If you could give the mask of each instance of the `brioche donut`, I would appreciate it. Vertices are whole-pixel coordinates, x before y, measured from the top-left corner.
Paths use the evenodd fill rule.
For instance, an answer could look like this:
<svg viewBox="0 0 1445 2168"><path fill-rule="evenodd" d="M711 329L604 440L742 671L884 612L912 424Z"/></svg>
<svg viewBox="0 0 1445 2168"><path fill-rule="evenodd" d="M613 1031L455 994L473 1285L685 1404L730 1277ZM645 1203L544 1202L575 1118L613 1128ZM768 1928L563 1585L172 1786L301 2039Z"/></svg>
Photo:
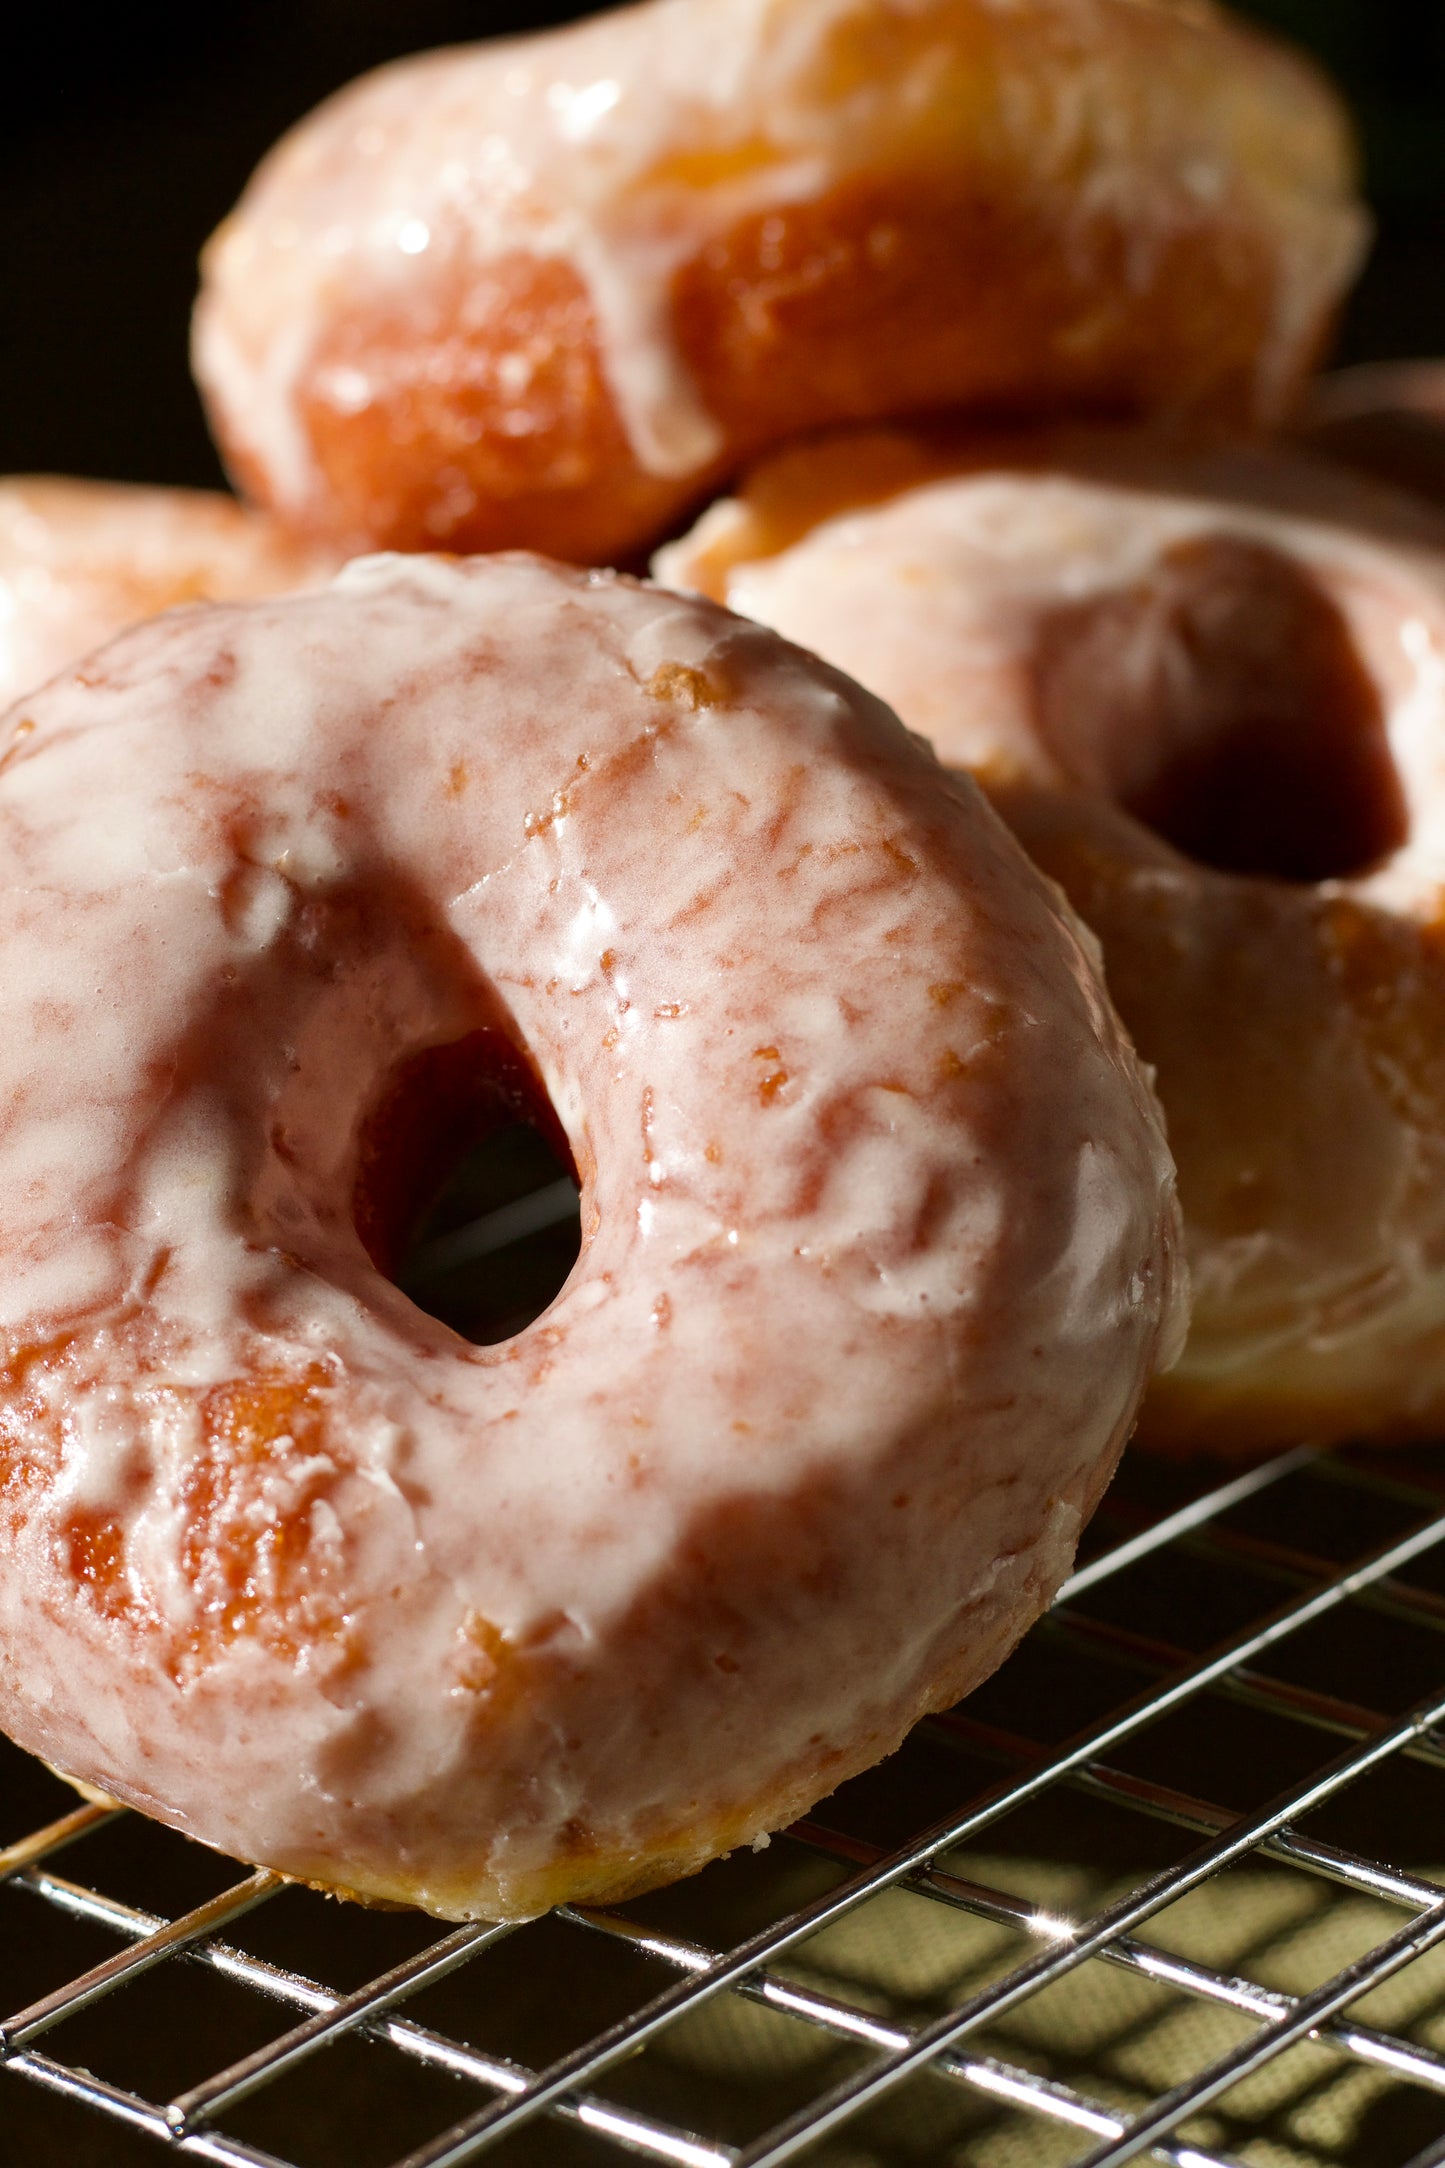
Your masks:
<svg viewBox="0 0 1445 2168"><path fill-rule="evenodd" d="M1074 925L969 783L950 783L877 701L771 635L700 602L534 560L363 560L320 596L175 613L127 635L7 719L13 752L0 782L0 1226L6 1230L0 1289L0 1712L7 1730L53 1763L221 1848L310 1880L455 1916L514 1916L654 1885L788 1818L994 1667L1048 1599L1181 1319L1172 1170L1155 1106ZM528 1102L565 1131L582 1185L583 1250L552 1307L511 1341L475 1347L414 1307L384 1275L405 1228L413 1146L446 1120L456 1152L497 1107Z"/></svg>
<svg viewBox="0 0 1445 2168"><path fill-rule="evenodd" d="M205 254L194 362L218 440L242 486L291 520L356 546L542 549L583 562L614 560L649 545L746 457L810 428L937 407L1212 411L1275 419L1310 366L1363 248L1349 129L1336 98L1306 60L1196 0L645 0L645 4L539 36L409 58L356 82L295 129L267 159Z"/></svg>
<svg viewBox="0 0 1445 2168"><path fill-rule="evenodd" d="M213 492L41 477L0 479L0 710L119 631L178 603L210 599L246 599L325 582L336 568L336 555L289 537L266 516Z"/></svg>
<svg viewBox="0 0 1445 2168"><path fill-rule="evenodd" d="M954 763L970 770L1101 941L1111 994L1157 1080L1178 1165L1194 1294L1193 1322L1182 1361L1150 1390L1140 1436L1178 1445L1249 1451L1299 1438L1439 1436L1445 1408L1445 528L1432 515L1298 456L1162 447L1108 432L986 444L885 434L839 439L774 461L658 563L662 576L722 597L857 674Z"/></svg>

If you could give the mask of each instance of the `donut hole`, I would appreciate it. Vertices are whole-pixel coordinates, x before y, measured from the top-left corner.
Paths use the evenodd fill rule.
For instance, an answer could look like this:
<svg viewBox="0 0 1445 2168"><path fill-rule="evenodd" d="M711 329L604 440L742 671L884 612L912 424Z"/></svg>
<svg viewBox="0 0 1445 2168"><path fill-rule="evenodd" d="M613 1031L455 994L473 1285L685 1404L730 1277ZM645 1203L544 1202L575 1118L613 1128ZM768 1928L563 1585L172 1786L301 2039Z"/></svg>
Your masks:
<svg viewBox="0 0 1445 2168"><path fill-rule="evenodd" d="M560 1124L529 1066L503 1034L487 1029L414 1055L389 1080L363 1132L355 1207L356 1227L375 1265L421 1309L476 1344L493 1345L521 1331L556 1299L581 1248L577 1174Z"/></svg>
<svg viewBox="0 0 1445 2168"><path fill-rule="evenodd" d="M525 1122L508 1125L466 1151L450 1171L399 1266L395 1281L416 1305L476 1344L491 1345L519 1333L551 1304L569 1276L580 1249L580 1209L575 1177L541 1132Z"/></svg>
<svg viewBox="0 0 1445 2168"><path fill-rule="evenodd" d="M1189 858L1220 871L1307 883L1355 875L1399 849L1407 838L1407 808L1388 742L1380 695L1338 603L1300 563L1252 539L1224 536L1179 543L1137 584L1052 612L1035 654L1035 692L1039 733L1071 779L1108 796Z"/></svg>

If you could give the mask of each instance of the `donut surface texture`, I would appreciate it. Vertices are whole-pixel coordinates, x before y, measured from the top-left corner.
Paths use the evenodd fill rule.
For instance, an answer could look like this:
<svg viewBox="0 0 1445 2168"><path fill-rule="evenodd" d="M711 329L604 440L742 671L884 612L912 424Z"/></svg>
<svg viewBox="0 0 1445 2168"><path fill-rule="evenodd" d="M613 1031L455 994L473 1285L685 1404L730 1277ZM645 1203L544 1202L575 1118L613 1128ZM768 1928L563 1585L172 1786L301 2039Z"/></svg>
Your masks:
<svg viewBox="0 0 1445 2168"><path fill-rule="evenodd" d="M659 561L662 576L715 594L857 674L952 763L970 770L1101 941L1109 990L1156 1079L1179 1169L1195 1309L1184 1357L1147 1398L1140 1436L1213 1451L1257 1450L1297 1438L1439 1436L1445 1413L1445 532L1435 515L1304 458L1253 451L1187 451L1106 433L967 445L878 432L782 456Z"/></svg>
<svg viewBox="0 0 1445 2168"><path fill-rule="evenodd" d="M273 151L207 252L194 361L218 439L243 487L296 522L356 546L541 549L585 563L620 558L650 545L746 457L815 427L946 407L1279 415L1313 361L1364 245L1349 130L1339 103L1309 62L1197 0L651 0L554 33L407 59L360 80L320 108Z"/></svg>
<svg viewBox="0 0 1445 2168"><path fill-rule="evenodd" d="M126 627L179 603L252 598L324 583L336 569L336 553L306 546L280 529L266 515L213 492L83 481L47 476L0 479L0 710Z"/></svg>
<svg viewBox="0 0 1445 2168"><path fill-rule="evenodd" d="M519 559L363 561L320 596L175 614L134 632L6 719L16 748L0 782L3 1062L0 1683L5 1727L53 1763L225 1849L314 1881L460 1916L511 1916L657 1884L787 1819L995 1666L1051 1595L1128 1431L1145 1377L1180 1336L1173 1174L1154 1103L1075 928L971 784L951 784L872 696L713 605ZM475 1347L414 1307L382 1273L398 1234L392 1111L531 1089L564 1127L582 1185L583 1250L552 1307L509 1342Z"/></svg>

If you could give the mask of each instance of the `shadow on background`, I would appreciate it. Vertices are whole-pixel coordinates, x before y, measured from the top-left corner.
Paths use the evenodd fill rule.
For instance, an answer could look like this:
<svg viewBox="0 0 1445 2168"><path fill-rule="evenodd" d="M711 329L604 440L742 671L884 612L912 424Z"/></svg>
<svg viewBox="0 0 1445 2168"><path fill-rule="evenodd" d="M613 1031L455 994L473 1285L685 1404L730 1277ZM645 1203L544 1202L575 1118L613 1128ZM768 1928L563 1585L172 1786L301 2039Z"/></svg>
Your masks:
<svg viewBox="0 0 1445 2168"><path fill-rule="evenodd" d="M184 0L140 0L103 18L72 0L37 0L0 28L0 80L9 96L0 146L0 471L53 470L156 481L211 483L220 476L189 377L185 346L199 245L233 203L253 165L282 129L355 73L406 50L538 26L576 12L560 0L256 0L223 14ZM1252 0L1246 11L1314 47L1346 89L1361 119L1381 237L1341 335L1342 359L1445 352L1445 7L1436 0Z"/></svg>

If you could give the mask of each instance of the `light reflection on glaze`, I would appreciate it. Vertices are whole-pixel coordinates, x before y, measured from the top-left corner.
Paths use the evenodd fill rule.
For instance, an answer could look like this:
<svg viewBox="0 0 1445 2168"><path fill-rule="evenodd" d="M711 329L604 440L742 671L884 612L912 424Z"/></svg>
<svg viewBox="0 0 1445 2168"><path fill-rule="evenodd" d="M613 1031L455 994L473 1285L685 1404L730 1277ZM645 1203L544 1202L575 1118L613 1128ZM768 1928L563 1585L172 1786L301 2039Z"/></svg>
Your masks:
<svg viewBox="0 0 1445 2168"><path fill-rule="evenodd" d="M517 560L366 560L316 598L175 615L128 637L32 704L35 729L0 781L0 1230L1 1703L7 1729L55 1763L247 1859L455 1914L529 1913L562 1896L640 1888L779 1824L992 1666L1057 1586L1149 1372L1179 1337L1172 1172L1153 1103L1071 925L971 785L952 785L871 698L710 604ZM414 1309L369 1263L350 1212L361 1121L399 1059L487 1025L529 1050L584 1176L582 1256L550 1310L508 1344L475 1349Z"/></svg>

